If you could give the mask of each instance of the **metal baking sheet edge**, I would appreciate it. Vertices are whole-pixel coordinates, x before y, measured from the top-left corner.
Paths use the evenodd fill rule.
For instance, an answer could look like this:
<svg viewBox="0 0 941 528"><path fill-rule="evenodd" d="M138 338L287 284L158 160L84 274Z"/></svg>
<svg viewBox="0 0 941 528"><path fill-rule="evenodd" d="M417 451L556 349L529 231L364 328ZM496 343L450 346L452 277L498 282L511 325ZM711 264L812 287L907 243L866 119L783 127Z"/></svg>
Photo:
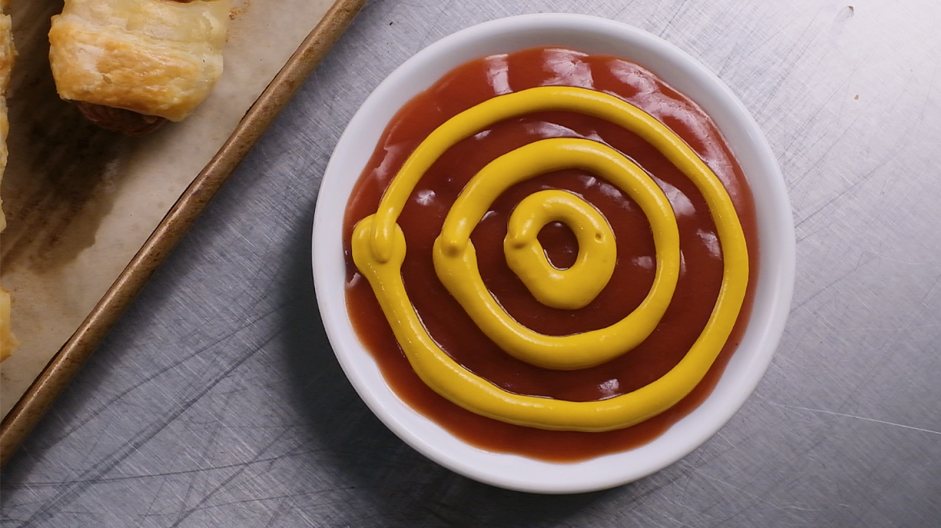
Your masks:
<svg viewBox="0 0 941 528"><path fill-rule="evenodd" d="M0 424L0 468L5 465L73 377L159 266L193 224L206 205L299 87L340 37L367 0L337 0L326 13L247 112L228 139L187 188L81 325L50 361L41 373Z"/></svg>

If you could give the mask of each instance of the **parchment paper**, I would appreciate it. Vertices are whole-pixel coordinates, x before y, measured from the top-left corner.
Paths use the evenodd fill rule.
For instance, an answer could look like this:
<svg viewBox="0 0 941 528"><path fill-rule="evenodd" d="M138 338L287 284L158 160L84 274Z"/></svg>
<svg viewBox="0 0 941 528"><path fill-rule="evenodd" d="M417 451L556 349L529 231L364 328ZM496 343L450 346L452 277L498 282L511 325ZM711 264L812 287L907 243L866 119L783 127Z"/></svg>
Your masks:
<svg viewBox="0 0 941 528"><path fill-rule="evenodd" d="M48 41L49 18L62 9L61 1L18 1L10 6L18 55L9 93L10 118L9 163L1 188L8 226L0 239L0 280L13 296L13 329L21 345L0 367L0 415L5 416L62 345L66 342L118 276L184 190L217 151L245 113L332 4L332 0L234 0L225 57L225 72L209 98L183 123L170 123L152 136L130 138L100 130L86 122L71 105L58 99L48 66Z"/></svg>

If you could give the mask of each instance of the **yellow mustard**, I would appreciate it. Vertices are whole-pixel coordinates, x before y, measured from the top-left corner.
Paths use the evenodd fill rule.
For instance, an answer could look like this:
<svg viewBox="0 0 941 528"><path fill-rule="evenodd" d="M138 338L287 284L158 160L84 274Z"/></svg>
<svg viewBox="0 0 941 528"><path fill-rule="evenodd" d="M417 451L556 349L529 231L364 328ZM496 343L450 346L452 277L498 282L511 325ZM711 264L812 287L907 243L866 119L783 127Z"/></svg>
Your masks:
<svg viewBox="0 0 941 528"><path fill-rule="evenodd" d="M539 87L493 98L453 117L430 134L409 157L384 194L376 213L357 223L352 240L353 261L368 280L402 349L419 377L436 392L467 410L502 421L545 429L595 431L613 430L639 423L670 408L688 394L704 376L727 340L743 303L748 277L748 256L744 233L729 195L717 177L675 133L645 112L614 96L586 89L569 87ZM501 120L544 110L577 111L606 119L635 133L654 146L696 184L704 196L715 221L723 255L723 278L717 301L703 332L682 360L661 378L633 392L600 401L576 402L513 394L464 369L442 350L424 328L409 299L400 274L406 251L404 236L396 221L420 177L448 147ZM680 250L676 221L666 197L649 176L626 157L607 146L586 139L552 138L529 144L492 161L469 182L450 210L432 252L437 276L477 324L502 349L517 358L545 368L576 369L602 364L634 348L655 329L671 300L679 272ZM652 288L640 306L622 320L606 328L569 336L548 336L526 329L508 315L485 287L478 271L470 234L497 196L514 183L562 168L582 168L607 178L638 202L650 222L656 247L657 269ZM616 244L610 227L598 211L574 194L558 191L539 192L522 201L512 213L504 249L509 264L538 300L555 308L576 309L589 304L609 280L616 261ZM580 251L574 266L560 271L547 262L535 238L540 228L552 221L562 221L575 232Z"/></svg>
<svg viewBox="0 0 941 528"><path fill-rule="evenodd" d="M504 248L507 264L522 281L537 300L547 306L559 309L576 310L587 306L605 287L613 274L617 260L616 242L613 231L604 216L593 206L572 193L559 190L543 190L528 196L517 205L510 217ZM552 222L560 222L568 226L575 234L579 249L575 263L565 269L559 269L550 263L537 237L541 229Z"/></svg>
<svg viewBox="0 0 941 528"><path fill-rule="evenodd" d="M567 370L591 367L608 361L635 347L655 329L670 303L678 277L680 260L678 228L668 200L651 178L631 161L611 148L590 140L571 138L553 138L532 143L502 156L487 165L464 188L446 217L433 253L437 276L479 327L506 352L517 358L542 367ZM650 219L658 256L658 267L651 290L639 307L617 323L604 329L568 336L546 336L524 327L507 314L486 288L478 271L473 244L469 240L471 232L494 200L506 189L522 180L564 168L582 168L604 176L635 199ZM588 304L597 294L577 290L579 282L559 282L539 272L552 267L543 255L537 260L533 258L512 264L522 269L523 282L539 282L536 291L544 291L556 286L560 295L572 297L574 304ZM580 247L580 252L600 253L593 267L604 270L611 266L604 283L608 281L616 260L615 240L599 231L604 242ZM592 267L580 270L574 266L563 272L566 276L582 270L581 282L592 282ZM571 208L584 201L566 192L566 196L555 195ZM518 205L512 215L525 214L528 203ZM511 246L520 235L510 230L507 237ZM577 234L587 222L579 222L573 226ZM518 258L512 250L507 256L509 263Z"/></svg>

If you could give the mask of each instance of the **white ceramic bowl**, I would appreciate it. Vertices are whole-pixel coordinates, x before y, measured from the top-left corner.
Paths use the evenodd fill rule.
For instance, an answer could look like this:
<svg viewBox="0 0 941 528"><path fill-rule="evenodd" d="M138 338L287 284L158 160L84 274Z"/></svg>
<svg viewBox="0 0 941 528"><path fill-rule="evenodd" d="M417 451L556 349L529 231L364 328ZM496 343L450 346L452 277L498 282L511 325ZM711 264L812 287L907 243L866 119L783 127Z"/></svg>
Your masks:
<svg viewBox="0 0 941 528"><path fill-rule="evenodd" d="M673 45L638 29L605 19L569 14L538 14L506 18L484 23L448 36L416 54L391 74L362 105L340 139L323 178L315 214L313 232L313 275L323 321L336 356L354 387L373 412L399 437L434 461L468 477L503 488L542 493L575 493L612 487L647 476L679 460L710 438L740 408L765 372L784 327L794 284L795 250L793 223L786 189L776 160L757 124L732 92L710 71ZM544 45L567 47L585 52L616 55L644 66L702 106L723 132L744 170L756 200L761 247L757 290L750 322L742 341L713 392L700 406L649 444L620 453L571 464L548 463L519 456L486 452L464 443L399 400L386 384L374 360L359 342L348 318L344 297L345 268L340 228L348 197L386 123L402 105L456 66L481 56Z"/></svg>

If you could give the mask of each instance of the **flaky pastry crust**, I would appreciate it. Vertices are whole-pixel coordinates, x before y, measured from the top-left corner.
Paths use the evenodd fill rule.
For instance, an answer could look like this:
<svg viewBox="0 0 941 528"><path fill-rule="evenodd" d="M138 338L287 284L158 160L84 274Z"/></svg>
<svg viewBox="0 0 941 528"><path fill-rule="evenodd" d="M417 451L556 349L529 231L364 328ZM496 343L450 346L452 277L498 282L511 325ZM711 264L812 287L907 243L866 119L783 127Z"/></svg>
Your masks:
<svg viewBox="0 0 941 528"><path fill-rule="evenodd" d="M2 8L6 6L6 1L0 1L0 180L6 168L8 153L6 144L8 133L8 121L5 92L8 86L15 55L12 38L12 26L10 17L2 13ZM11 331L10 316L10 297L8 292L0 288L0 361L6 359L12 352L16 345L16 340ZM0 232L6 227L6 221L1 208L0 211Z"/></svg>
<svg viewBox="0 0 941 528"><path fill-rule="evenodd" d="M10 75L14 60L15 54L12 37L12 25L10 16L0 12L0 177L1 179L7 163L7 149L6 142L8 134L8 120L5 94L10 80ZM0 232L6 224L1 211L0 211ZM0 4L0 10L5 5L5 1Z"/></svg>
<svg viewBox="0 0 941 528"><path fill-rule="evenodd" d="M50 33L50 62L59 95L65 99L124 109L143 114L163 117L172 121L181 121L208 95L223 69L222 49L224 45L230 7L230 0L197 0L186 3L164 0L66 0L63 12L53 17Z"/></svg>

